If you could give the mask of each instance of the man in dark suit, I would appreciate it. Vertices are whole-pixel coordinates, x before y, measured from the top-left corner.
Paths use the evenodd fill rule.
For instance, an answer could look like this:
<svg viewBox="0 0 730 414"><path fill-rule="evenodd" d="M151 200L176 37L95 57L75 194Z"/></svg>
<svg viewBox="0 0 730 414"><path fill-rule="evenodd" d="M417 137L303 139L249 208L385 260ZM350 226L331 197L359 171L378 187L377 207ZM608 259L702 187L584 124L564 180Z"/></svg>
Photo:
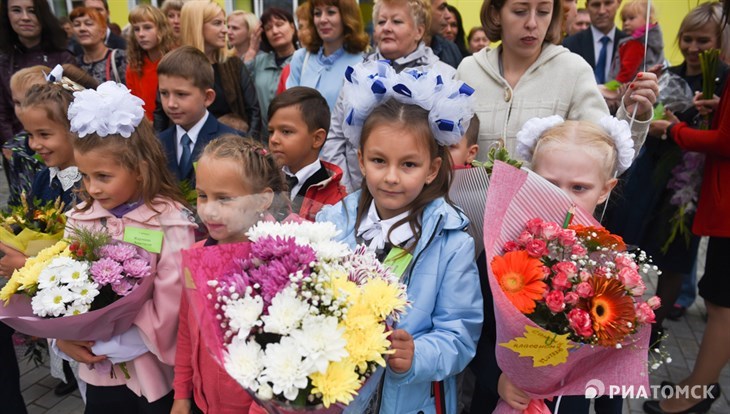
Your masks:
<svg viewBox="0 0 730 414"><path fill-rule="evenodd" d="M587 0L586 6L591 22L590 28L565 38L562 45L572 52L581 55L592 67L598 84L603 84L611 80L609 76L611 65L617 54L618 44L621 39L627 36L614 25L615 17L621 0Z"/></svg>
<svg viewBox="0 0 730 414"><path fill-rule="evenodd" d="M429 46L435 55L442 61L455 68L457 68L463 57L455 43L444 38L441 34L442 30L447 24L446 17L448 3L444 0L431 0L432 16L430 31L431 38Z"/></svg>

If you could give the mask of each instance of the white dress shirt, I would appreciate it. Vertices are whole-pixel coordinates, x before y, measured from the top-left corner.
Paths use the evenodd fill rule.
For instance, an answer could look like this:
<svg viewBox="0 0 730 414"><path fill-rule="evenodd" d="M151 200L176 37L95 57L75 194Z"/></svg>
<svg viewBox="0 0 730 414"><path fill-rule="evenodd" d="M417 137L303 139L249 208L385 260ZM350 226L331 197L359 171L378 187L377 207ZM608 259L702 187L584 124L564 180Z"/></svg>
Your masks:
<svg viewBox="0 0 730 414"><path fill-rule="evenodd" d="M191 141L190 146L191 155L200 132L203 126L209 117L209 113L206 109L205 115L192 127L186 132L180 125L176 125L177 158L178 165L179 164L182 154L183 149L181 140L183 135L187 133L187 134Z"/></svg>
<svg viewBox="0 0 730 414"><path fill-rule="evenodd" d="M599 59L600 51L602 47L601 38L606 36L611 40L606 44L607 50L607 54L606 65L605 69L606 81L610 81L609 76L611 70L613 55L615 36L616 31L614 25L611 29L607 35L595 28L595 26L591 25L590 29L592 32L594 43L594 61L597 66L597 64Z"/></svg>
<svg viewBox="0 0 730 414"><path fill-rule="evenodd" d="M316 161L302 168L296 173L292 173L288 167L284 166L282 169L287 176L294 176L298 179L298 183L292 188L290 196L292 201L306 181L319 170L322 166L318 158Z"/></svg>

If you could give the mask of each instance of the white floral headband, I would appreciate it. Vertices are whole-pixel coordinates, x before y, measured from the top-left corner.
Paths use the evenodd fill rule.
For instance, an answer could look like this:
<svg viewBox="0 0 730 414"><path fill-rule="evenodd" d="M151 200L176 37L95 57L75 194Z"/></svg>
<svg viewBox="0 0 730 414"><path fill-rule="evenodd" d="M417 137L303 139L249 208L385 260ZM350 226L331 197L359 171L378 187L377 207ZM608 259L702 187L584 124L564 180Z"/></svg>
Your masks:
<svg viewBox="0 0 730 414"><path fill-rule="evenodd" d="M619 120L612 116L604 116L599 120L598 124L610 136L614 143L617 150L617 174L619 175L628 169L631 165L635 154L634 145L629 124L624 120ZM544 118L533 118L527 121L516 135L517 141L517 152L518 156L528 161L532 160L534 150L539 139L546 131L557 125L562 124L565 120L560 116L555 115Z"/></svg>
<svg viewBox="0 0 730 414"><path fill-rule="evenodd" d="M402 103L417 105L428 111L431 129L438 145L447 146L459 143L467 129L474 113L472 107L470 97L475 90L466 84L443 77L434 71L423 72L407 69L398 74L386 61L369 61L347 69L345 76L346 80L343 93L346 115L343 125L344 133L358 146L363 123L374 108L392 98Z"/></svg>
<svg viewBox="0 0 730 414"><path fill-rule="evenodd" d="M96 90L90 89L74 92L74 100L69 107L68 114L72 132L77 133L80 139L90 134L95 133L101 137L105 137L109 135L118 134L125 138L129 138L144 117L143 100L133 95L124 85L111 81L107 81L99 86Z"/></svg>
<svg viewBox="0 0 730 414"><path fill-rule="evenodd" d="M43 72L47 82L58 85L71 92L75 92L84 90L85 88L79 84L73 81L67 77L63 76L63 67L59 64L52 69L50 73L46 74L45 71Z"/></svg>

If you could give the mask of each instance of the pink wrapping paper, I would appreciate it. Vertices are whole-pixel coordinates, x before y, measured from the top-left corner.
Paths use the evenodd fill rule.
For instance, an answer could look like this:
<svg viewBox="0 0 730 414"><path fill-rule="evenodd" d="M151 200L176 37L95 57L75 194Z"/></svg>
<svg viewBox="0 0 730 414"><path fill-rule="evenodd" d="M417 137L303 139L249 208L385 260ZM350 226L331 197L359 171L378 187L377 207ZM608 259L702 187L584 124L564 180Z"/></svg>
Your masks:
<svg viewBox="0 0 730 414"><path fill-rule="evenodd" d="M217 279L221 276L235 272L239 267L239 261L249 256L250 248L250 242L223 244L194 248L182 251L185 282L185 292L188 296L189 303L198 319L201 335L207 348L223 367L223 332L215 318L214 302L207 298L208 293L216 297L215 288L208 287L208 281Z"/></svg>
<svg viewBox="0 0 730 414"><path fill-rule="evenodd" d="M488 266L489 281L494 299L494 310L497 323L497 344L495 352L499 366L515 385L536 399L549 398L559 395L585 395L586 384L593 379L602 381L607 394L610 386L649 387L647 361L648 343L650 329L646 326L624 343L622 349L608 348L571 343L579 348L571 349L567 362L558 366L534 367L532 358L519 356L516 352L499 345L524 334L526 325L538 327L512 305L494 278L491 267ZM493 170L484 216L484 241L488 265L496 255L502 254L502 248L507 241L517 238L527 221L537 217L562 224L568 210L573 204L568 196L559 189L534 173L518 169L498 161ZM576 208L573 224L599 225L596 220L580 208ZM501 401L494 413L515 413L519 412Z"/></svg>
<svg viewBox="0 0 730 414"><path fill-rule="evenodd" d="M0 305L0 320L20 332L32 336L70 340L93 341L105 341L116 335L123 333L131 327L141 307L152 295L156 270L157 256L150 254L151 275L143 279L141 283L128 295L103 308L78 315L53 318L44 318L33 315L30 297L19 293L12 296L7 306Z"/></svg>

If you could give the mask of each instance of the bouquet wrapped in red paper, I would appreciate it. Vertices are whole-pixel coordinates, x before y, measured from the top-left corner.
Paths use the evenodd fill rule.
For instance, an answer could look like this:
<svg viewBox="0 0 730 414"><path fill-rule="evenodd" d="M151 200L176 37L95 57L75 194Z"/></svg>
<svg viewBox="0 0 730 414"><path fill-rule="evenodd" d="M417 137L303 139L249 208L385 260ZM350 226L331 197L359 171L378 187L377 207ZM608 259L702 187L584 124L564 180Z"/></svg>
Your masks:
<svg viewBox="0 0 730 414"><path fill-rule="evenodd" d="M497 162L494 169L485 211L484 236L490 286L493 294L497 332L496 357L502 372L520 389L528 393L534 400L533 407L540 405L542 399L563 395L602 395L614 387L648 387L647 363L649 328L658 299L641 300L645 288L640 274L649 269L642 256L628 253L621 239L602 228L590 215L579 209L572 215L573 202L559 189L533 173ZM517 412L503 401L495 412ZM587 388L600 383L596 390Z"/></svg>
<svg viewBox="0 0 730 414"><path fill-rule="evenodd" d="M6 303L0 307L0 320L24 334L62 339L98 341L105 340L129 330L138 313L140 306L151 296L156 262L150 253L132 244L114 240L107 234L90 230L78 229L71 237L41 251L35 257L29 258L23 268L16 270L0 293L0 299Z"/></svg>

